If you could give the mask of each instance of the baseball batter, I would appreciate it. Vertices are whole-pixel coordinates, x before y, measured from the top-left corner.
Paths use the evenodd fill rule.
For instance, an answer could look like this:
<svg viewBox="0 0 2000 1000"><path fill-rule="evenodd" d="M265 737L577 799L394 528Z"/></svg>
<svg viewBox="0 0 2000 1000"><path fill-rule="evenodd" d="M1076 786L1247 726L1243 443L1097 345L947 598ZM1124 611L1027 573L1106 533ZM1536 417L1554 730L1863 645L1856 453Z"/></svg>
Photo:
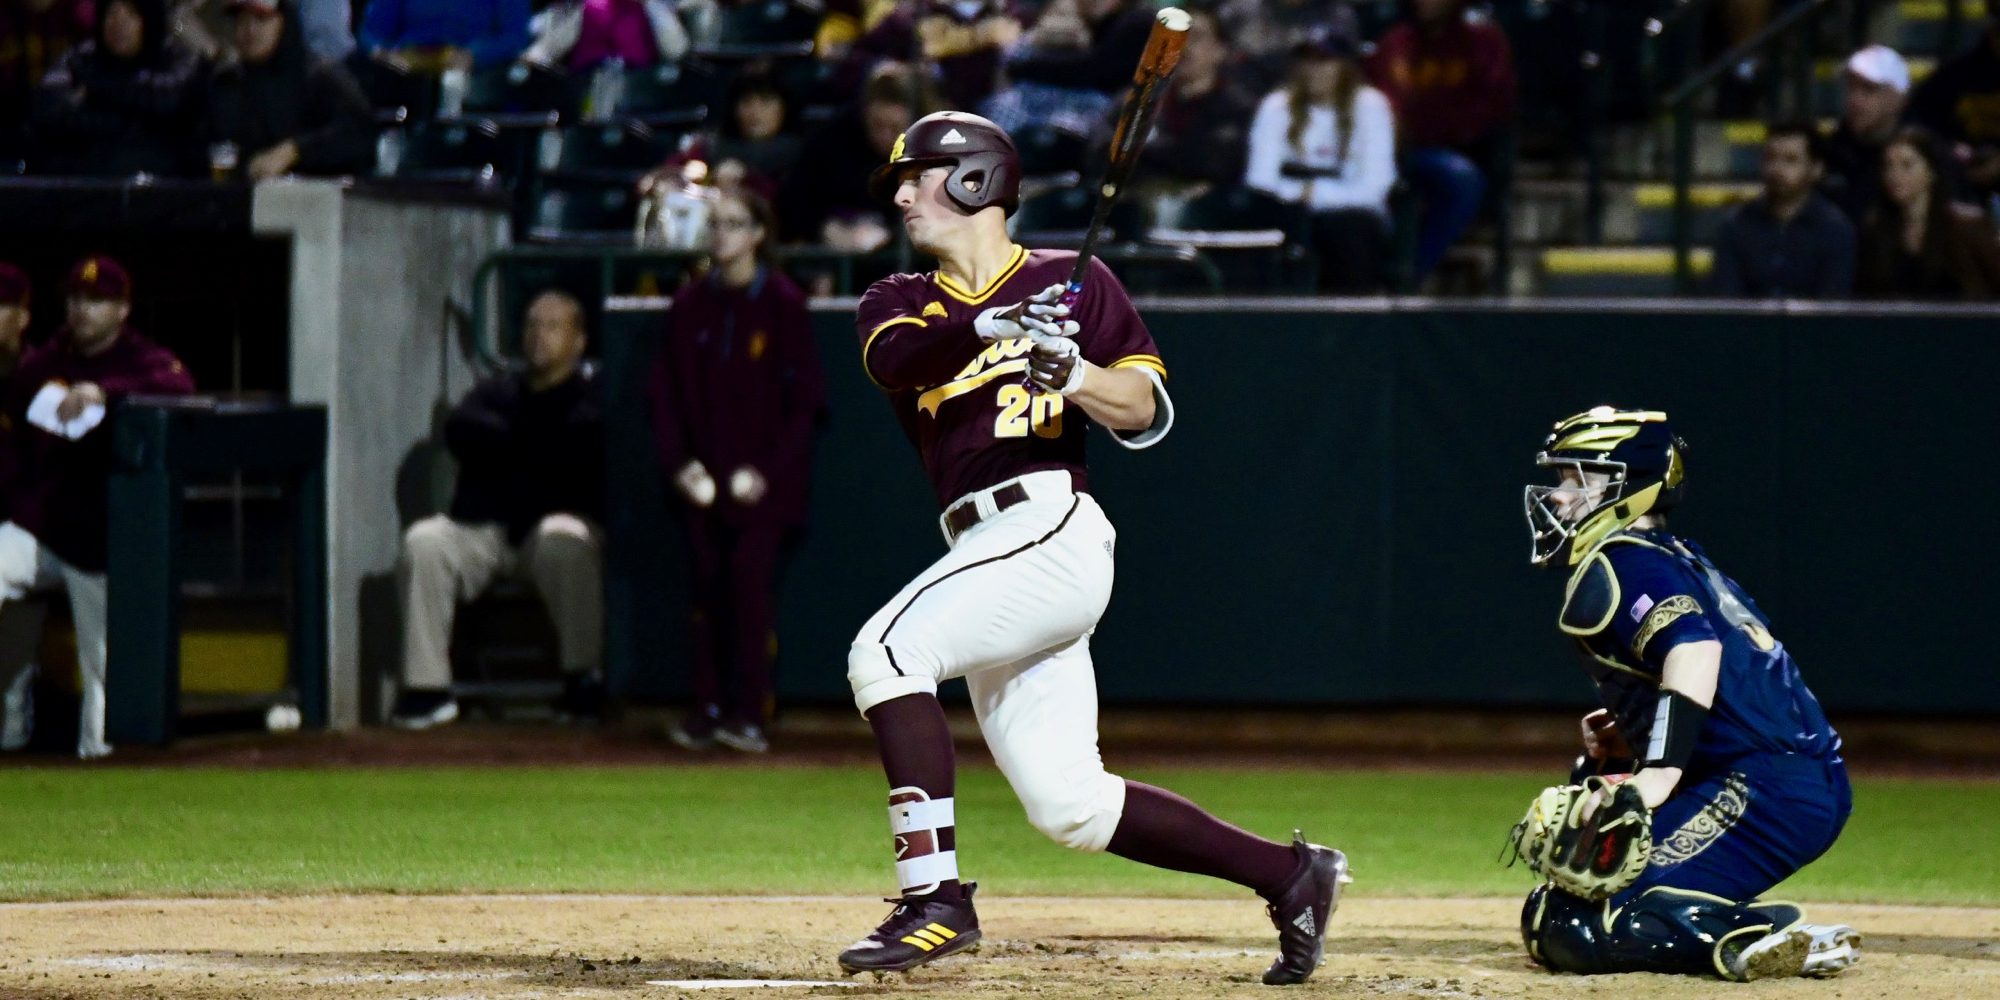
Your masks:
<svg viewBox="0 0 2000 1000"><path fill-rule="evenodd" d="M1098 751L1096 692L1088 642L1111 593L1116 532L1089 490L1084 451L1091 427L1126 448L1146 448L1166 436L1174 419L1158 348L1114 275L1096 263L1073 307L1061 301L1074 253L1024 250L1008 238L1004 220L1017 204L1020 163L1011 139L993 123L973 115L943 111L912 123L871 180L878 197L893 197L914 246L940 261L935 273L895 275L873 284L861 301L857 319L864 368L885 393L923 463L943 512L940 523L949 550L863 625L850 649L848 673L858 706L876 735L889 783L888 810L902 895L883 924L838 957L845 971L902 971L967 948L980 938L971 882L961 882L955 847L953 744L936 693L940 681L964 676L989 750L1039 830L1066 846L1229 880L1262 894L1279 934L1279 956L1264 974L1266 984L1301 983L1315 970L1348 863L1340 852L1296 838L1290 846L1263 839L1212 817L1183 797L1107 773Z"/></svg>

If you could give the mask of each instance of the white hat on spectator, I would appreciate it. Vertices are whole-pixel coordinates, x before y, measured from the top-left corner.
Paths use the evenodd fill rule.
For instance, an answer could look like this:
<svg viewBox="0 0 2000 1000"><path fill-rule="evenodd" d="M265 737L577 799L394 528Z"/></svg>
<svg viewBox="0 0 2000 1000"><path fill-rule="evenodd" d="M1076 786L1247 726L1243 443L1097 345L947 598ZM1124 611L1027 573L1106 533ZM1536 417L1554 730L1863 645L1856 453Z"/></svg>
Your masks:
<svg viewBox="0 0 2000 1000"><path fill-rule="evenodd" d="M1906 61L1895 49L1879 44L1873 44L1856 51L1846 63L1846 72L1878 85L1887 86L1900 94L1910 90L1910 73Z"/></svg>

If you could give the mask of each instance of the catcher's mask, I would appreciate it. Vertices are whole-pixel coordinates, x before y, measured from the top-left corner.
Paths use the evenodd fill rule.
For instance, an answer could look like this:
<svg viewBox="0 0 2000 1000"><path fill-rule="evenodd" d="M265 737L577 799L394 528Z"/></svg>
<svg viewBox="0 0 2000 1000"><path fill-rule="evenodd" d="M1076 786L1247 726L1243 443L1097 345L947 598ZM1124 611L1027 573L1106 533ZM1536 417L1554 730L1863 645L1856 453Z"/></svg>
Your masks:
<svg viewBox="0 0 2000 1000"><path fill-rule="evenodd" d="M991 205L998 205L1008 214L1017 207L1022 170L1019 154L1007 133L988 119L964 112L944 111L924 116L915 122L897 139L888 162L876 168L869 178L870 195L882 201L893 197L903 167L949 166L953 168L944 185L945 194L964 212L973 213Z"/></svg>
<svg viewBox="0 0 2000 1000"><path fill-rule="evenodd" d="M1531 563L1536 566L1575 565L1606 537L1647 514L1665 513L1680 501L1684 488L1687 445L1671 429L1664 411L1622 410L1602 405L1558 422L1535 459L1538 467L1561 474L1565 469L1575 473L1576 484L1528 485L1524 492L1524 506L1532 537ZM1564 503L1554 499L1562 491Z"/></svg>

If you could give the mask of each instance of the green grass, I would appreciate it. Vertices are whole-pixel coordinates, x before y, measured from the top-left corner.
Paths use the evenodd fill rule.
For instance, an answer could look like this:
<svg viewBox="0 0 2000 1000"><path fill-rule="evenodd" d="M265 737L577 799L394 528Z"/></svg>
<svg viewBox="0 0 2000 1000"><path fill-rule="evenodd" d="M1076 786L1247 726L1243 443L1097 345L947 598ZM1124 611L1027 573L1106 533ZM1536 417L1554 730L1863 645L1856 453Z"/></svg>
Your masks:
<svg viewBox="0 0 2000 1000"><path fill-rule="evenodd" d="M867 895L892 890L881 777L872 767L815 769L408 769L315 771L23 769L0 771L0 899L280 893L557 891ZM1363 895L1513 895L1527 891L1530 876L1495 862L1503 837L1540 780L1527 775L1166 769L1130 775L1171 787L1252 830L1281 838L1295 825L1350 852ZM1986 904L2000 895L2000 784L1872 778L1858 783L1856 813L1837 847L1777 893L1815 900ZM1061 850L1030 829L1002 778L989 769L967 769L959 787L959 849L964 870L996 894L1222 895L1239 891L1207 880Z"/></svg>

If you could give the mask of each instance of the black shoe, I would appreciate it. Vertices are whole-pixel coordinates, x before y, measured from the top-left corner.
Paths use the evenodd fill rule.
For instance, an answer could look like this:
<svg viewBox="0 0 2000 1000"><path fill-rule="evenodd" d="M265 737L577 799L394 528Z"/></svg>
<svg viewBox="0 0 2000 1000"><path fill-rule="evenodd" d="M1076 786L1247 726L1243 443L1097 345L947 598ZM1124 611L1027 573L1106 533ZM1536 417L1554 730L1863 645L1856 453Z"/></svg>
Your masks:
<svg viewBox="0 0 2000 1000"><path fill-rule="evenodd" d="M713 741L718 744L744 753L757 754L767 753L770 748L768 736L763 727L756 723L737 720L730 720L722 723L713 730Z"/></svg>
<svg viewBox="0 0 2000 1000"><path fill-rule="evenodd" d="M605 695L604 685L598 677L587 673L575 673L565 677L563 690L558 707L561 713L572 720L595 721L602 718Z"/></svg>
<svg viewBox="0 0 2000 1000"><path fill-rule="evenodd" d="M971 899L977 883L963 883L958 899L943 899L939 894L884 900L898 905L876 930L841 953L837 962L848 975L863 972L902 972L972 947L980 940L977 917Z"/></svg>
<svg viewBox="0 0 2000 1000"><path fill-rule="evenodd" d="M408 730L424 730L447 724L456 720L459 715L459 707L449 691L410 689L400 693L391 714L391 722L395 727Z"/></svg>
<svg viewBox="0 0 2000 1000"><path fill-rule="evenodd" d="M706 750L715 745L720 713L719 707L711 706L697 706L686 718L670 727L667 734L671 741L682 748L690 750Z"/></svg>
<svg viewBox="0 0 2000 1000"><path fill-rule="evenodd" d="M1298 870L1268 901L1267 911L1279 933L1279 956L1263 975L1265 985L1288 985L1306 982L1322 961L1324 937L1330 917L1337 908L1342 885L1351 881L1346 856L1340 851L1306 842L1297 830L1292 847L1301 862Z"/></svg>

